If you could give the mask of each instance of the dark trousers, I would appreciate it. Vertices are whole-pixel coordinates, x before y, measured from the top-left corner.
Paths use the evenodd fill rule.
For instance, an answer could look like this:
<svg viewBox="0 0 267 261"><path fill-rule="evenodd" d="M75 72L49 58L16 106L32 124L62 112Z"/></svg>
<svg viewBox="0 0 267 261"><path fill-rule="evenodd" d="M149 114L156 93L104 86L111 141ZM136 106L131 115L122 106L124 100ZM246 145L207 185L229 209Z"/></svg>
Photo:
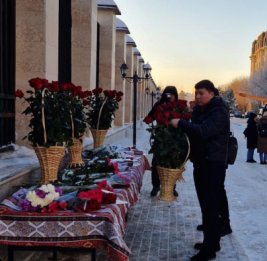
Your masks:
<svg viewBox="0 0 267 261"><path fill-rule="evenodd" d="M225 164L218 162L213 162L205 161L194 165L194 178L195 186L201 210L202 214L202 220L204 227L204 247L209 250L214 251L220 240L220 229L221 225L225 225L229 224L229 213L228 202L224 185L226 170Z"/></svg>
<svg viewBox="0 0 267 261"><path fill-rule="evenodd" d="M158 174L156 167L156 160L154 155L152 159L152 163L151 166L152 164L151 173L152 183L153 187L158 187L160 186L160 182Z"/></svg>

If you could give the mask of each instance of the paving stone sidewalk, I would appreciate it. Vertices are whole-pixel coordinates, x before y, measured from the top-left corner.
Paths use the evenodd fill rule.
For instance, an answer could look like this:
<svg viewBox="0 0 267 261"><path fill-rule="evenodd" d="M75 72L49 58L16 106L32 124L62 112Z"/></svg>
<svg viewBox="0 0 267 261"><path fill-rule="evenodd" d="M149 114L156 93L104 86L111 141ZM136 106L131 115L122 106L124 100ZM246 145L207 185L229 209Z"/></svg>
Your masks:
<svg viewBox="0 0 267 261"><path fill-rule="evenodd" d="M151 185L151 172L147 171L144 176L143 183L139 199L136 205L131 208L128 215L128 226L125 236L125 240L132 252L130 257L130 261L189 261L191 256L198 252L193 249L194 242L202 242L202 233L196 230L196 226L200 223L201 217L196 195L194 188L192 176L192 164L188 162L186 171L184 173L185 182L177 183L177 189L179 196L176 201L170 203L168 202L159 201L157 197L153 198L150 197ZM234 230L231 235L223 237L221 241L221 251L217 253L217 261L247 261L248 259L238 241ZM15 256L15 260L24 261L40 261L47 260L50 254L39 252L31 252L27 253L17 252ZM139 137L137 147L143 149L146 153L149 148L148 142L149 138L148 134L145 130L145 126L140 126L137 133ZM59 260L72 261L81 261L90 260L89 254L59 253ZM5 250L0 248L0 260L7 260ZM97 257L97 261L106 261L107 259L103 253L98 253ZM120 141L122 145L129 145L131 137ZM151 161L151 154L147 156Z"/></svg>
<svg viewBox="0 0 267 261"><path fill-rule="evenodd" d="M199 223L201 219L200 211L195 191L194 190L192 175L192 167L191 163L187 163L187 169L184 174L185 182L177 183L177 189L179 196L175 202L170 202L159 201L157 197L153 198L150 197L150 192L152 188L151 184L150 171L145 172L140 198L137 204L130 209L128 222L128 226L125 237L125 241L130 248L132 252L130 257L130 261L157 261L161 260L168 261L185 261L190 260L190 256L194 255L197 251L193 249L194 242L202 242L202 232L197 231L196 227ZM224 236L221 241L221 251L218 252L216 260L221 261L244 261L248 260L237 240L234 231L232 235ZM98 258L99 261L104 259Z"/></svg>

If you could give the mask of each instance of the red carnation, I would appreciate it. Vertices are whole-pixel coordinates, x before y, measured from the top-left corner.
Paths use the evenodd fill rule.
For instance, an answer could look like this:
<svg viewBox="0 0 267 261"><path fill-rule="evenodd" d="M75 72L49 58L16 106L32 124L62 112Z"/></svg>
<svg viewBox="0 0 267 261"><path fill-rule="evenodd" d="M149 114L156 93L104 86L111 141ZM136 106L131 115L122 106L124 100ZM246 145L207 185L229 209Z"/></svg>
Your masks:
<svg viewBox="0 0 267 261"><path fill-rule="evenodd" d="M117 196L115 193L103 193L102 204L114 204L116 202Z"/></svg>

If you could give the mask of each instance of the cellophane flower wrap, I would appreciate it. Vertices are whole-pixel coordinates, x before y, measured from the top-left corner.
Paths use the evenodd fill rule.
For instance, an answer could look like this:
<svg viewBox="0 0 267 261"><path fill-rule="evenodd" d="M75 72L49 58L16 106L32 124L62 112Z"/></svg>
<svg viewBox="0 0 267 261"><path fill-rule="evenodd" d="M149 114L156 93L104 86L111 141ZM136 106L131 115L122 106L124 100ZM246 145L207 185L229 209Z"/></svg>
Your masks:
<svg viewBox="0 0 267 261"><path fill-rule="evenodd" d="M153 141L150 152L154 154L156 165L167 168L176 169L180 168L185 161L189 147L187 139L184 132L181 129L172 127L169 123L171 119L183 119L188 120L192 117L188 109L186 100L180 100L157 105L155 113L155 119L157 123L155 127L147 129L152 133L152 139Z"/></svg>
<svg viewBox="0 0 267 261"><path fill-rule="evenodd" d="M121 91L117 92L116 90L104 90L104 92L102 88L97 88L93 90L91 94L88 98L89 109L87 113L87 121L89 125L90 128L102 130L110 128L113 120L115 117L115 112L119 107L119 103L122 99L123 94Z"/></svg>

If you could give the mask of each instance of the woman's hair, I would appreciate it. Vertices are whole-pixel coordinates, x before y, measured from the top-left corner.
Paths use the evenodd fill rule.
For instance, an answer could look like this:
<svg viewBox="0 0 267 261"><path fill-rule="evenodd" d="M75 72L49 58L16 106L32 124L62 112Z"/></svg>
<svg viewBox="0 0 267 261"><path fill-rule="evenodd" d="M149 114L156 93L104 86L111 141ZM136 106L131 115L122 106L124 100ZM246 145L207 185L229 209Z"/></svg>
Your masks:
<svg viewBox="0 0 267 261"><path fill-rule="evenodd" d="M170 94L174 95L176 100L178 100L178 94L177 90L175 86L166 86L162 94L160 101L160 103L163 103L168 102L169 99L167 95Z"/></svg>

